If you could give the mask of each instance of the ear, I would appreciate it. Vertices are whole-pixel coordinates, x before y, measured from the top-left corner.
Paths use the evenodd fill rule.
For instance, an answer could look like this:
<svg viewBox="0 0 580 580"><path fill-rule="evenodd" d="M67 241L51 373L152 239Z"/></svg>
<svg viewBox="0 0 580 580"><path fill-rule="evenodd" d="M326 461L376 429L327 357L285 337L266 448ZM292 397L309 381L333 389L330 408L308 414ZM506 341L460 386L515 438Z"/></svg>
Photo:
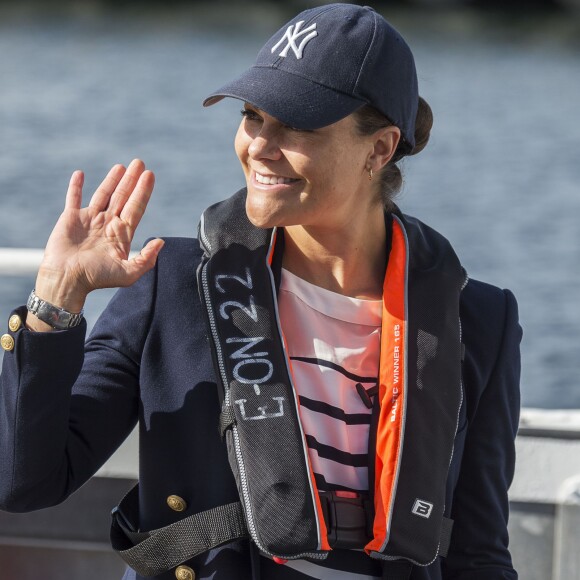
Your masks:
<svg viewBox="0 0 580 580"><path fill-rule="evenodd" d="M391 160L395 153L401 137L401 133L399 128L394 126L389 126L381 129L374 133L372 137L373 143L373 149L371 154L368 159L368 166L375 172L379 171Z"/></svg>

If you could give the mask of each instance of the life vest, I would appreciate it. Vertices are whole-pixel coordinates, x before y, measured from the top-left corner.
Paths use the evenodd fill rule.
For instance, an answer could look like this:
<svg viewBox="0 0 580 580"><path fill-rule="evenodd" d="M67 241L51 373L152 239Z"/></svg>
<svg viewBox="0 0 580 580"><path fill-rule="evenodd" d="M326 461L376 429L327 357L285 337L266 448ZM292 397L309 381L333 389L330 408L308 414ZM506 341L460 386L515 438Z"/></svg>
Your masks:
<svg viewBox="0 0 580 580"><path fill-rule="evenodd" d="M248 533L262 553L278 559L325 558L332 549L320 492L317 488L300 419L300 408L277 310L277 285L283 249L283 231L253 227L245 213L245 189L231 197L208 208L201 218L198 237L205 253L198 269L199 290L205 312L222 407L220 422L240 497L240 504L230 504L218 527L230 526L230 531L219 531L215 544ZM378 387L369 438L369 488L374 515L370 540L362 548L373 558L427 566L442 554L451 530L445 515L445 490L462 399L459 297L467 277L447 239L419 221L395 210L385 215L390 249L383 287L383 306ZM163 538L159 549L171 550L167 528L143 534L132 532L124 514L136 498L134 491L114 512L112 542L127 562L144 576L163 572L158 555L154 564L142 566L142 560L155 552L155 536ZM198 521L174 529L180 533L199 525L216 527L213 514ZM164 570L187 559L184 553L170 561L163 559ZM138 549L142 542L150 544L148 550Z"/></svg>

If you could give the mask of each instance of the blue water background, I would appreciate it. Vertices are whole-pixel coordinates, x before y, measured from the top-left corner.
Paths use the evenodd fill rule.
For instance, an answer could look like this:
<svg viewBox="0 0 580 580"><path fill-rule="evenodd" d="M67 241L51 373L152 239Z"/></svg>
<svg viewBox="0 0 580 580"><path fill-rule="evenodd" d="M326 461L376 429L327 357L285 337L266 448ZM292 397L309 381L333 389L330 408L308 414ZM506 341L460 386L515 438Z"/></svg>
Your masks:
<svg viewBox="0 0 580 580"><path fill-rule="evenodd" d="M471 276L513 290L518 299L524 332L522 393L525 406L580 408L580 49L578 21L558 14L513 17L462 10L383 10L412 45L417 62L421 92L436 113L432 141L423 153L404 162L406 185L398 201L404 210L430 223L450 239ZM261 45L287 16L278 8L256 3L235 11L228 7L174 8L143 13L137 7L112 13L79 3L79 7L66 13L0 11L0 247L42 247L61 209L69 175L75 168L85 169L87 198L111 165L140 157L155 171L158 180L153 199L136 237L135 249L150 235L194 236L201 209L237 190L244 182L232 145L241 107L233 101L205 110L199 104L206 94L248 66ZM35 277L0 278L0 317L6 318L13 306L24 303ZM91 296L87 309L90 324L112 294L107 290Z"/></svg>

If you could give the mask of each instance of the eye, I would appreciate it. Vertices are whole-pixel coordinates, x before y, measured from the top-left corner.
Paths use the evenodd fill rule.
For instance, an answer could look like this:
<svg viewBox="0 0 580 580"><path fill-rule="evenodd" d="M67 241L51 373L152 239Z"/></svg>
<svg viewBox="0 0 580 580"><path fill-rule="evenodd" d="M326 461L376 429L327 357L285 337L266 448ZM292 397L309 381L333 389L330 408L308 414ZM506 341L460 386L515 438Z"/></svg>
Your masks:
<svg viewBox="0 0 580 580"><path fill-rule="evenodd" d="M249 121L257 121L261 120L261 118L256 111L255 111L251 109L242 109L240 112L243 118Z"/></svg>

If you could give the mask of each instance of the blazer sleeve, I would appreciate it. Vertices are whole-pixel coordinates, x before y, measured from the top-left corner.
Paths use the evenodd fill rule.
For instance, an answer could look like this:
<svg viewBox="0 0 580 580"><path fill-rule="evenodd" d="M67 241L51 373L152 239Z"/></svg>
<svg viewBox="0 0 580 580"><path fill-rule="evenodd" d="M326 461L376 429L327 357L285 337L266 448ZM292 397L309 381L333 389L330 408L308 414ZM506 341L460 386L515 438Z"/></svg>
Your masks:
<svg viewBox="0 0 580 580"><path fill-rule="evenodd" d="M86 322L68 331L38 333L22 328L12 333L15 343L14 350L5 353L0 382L0 510L23 512L51 506L61 502L93 475L131 432L137 421L140 359L148 329L156 283L156 268L132 286L117 293L99 319L85 347ZM27 308L22 307L16 311L24 321Z"/></svg>
<svg viewBox="0 0 580 580"><path fill-rule="evenodd" d="M522 333L518 320L517 302L511 293L476 282L470 305L465 306L464 340L466 347L466 359L464 363L464 387L466 392L467 422L465 443L451 514L455 522L449 554L443 562L443 575L446 580L516 580L518 576L513 568L509 551L507 526L509 509L507 492L513 478L515 463L515 439L519 420L520 398L519 394L520 356L519 348Z"/></svg>

